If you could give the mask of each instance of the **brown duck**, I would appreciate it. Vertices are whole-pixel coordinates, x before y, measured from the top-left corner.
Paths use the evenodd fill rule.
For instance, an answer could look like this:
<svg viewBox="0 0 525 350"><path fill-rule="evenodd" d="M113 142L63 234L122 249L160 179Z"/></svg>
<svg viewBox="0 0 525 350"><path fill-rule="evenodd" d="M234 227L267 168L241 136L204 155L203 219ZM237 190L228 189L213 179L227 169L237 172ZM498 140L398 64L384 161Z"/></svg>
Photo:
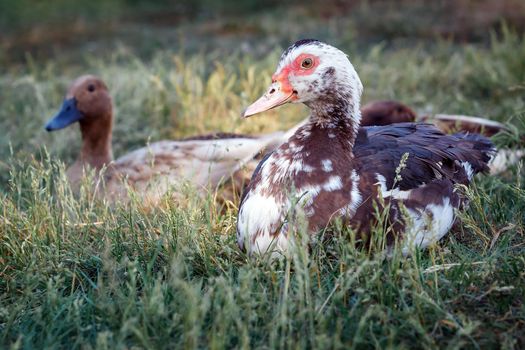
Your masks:
<svg viewBox="0 0 525 350"><path fill-rule="evenodd" d="M101 79L90 75L78 77L70 86L62 106L57 115L46 124L46 131L53 131L64 128L76 122L80 125L82 147L75 163L68 168L67 175L70 182L76 189L89 170L93 170L96 178L104 181L94 181L96 192L111 201L127 201L130 188L147 204L156 203L165 193L185 182L191 183L201 192L212 189L231 177L266 147L274 147L282 142L285 133L278 132L258 137L230 134L221 134L200 136L177 141L159 141L131 152L115 160L112 151L112 138L113 116L112 100L106 85Z"/></svg>

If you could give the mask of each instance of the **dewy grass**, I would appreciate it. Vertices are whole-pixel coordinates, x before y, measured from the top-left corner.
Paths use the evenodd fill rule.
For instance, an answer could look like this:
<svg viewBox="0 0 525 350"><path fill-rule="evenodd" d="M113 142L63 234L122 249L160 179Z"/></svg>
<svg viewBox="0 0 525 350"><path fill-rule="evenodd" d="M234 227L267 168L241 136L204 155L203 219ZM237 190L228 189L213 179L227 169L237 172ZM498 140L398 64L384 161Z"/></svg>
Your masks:
<svg viewBox="0 0 525 350"><path fill-rule="evenodd" d="M0 347L7 348L295 348L309 347L324 348L517 348L525 346L525 229L525 188L523 167L517 166L498 176L480 176L469 191L470 205L459 217L452 231L437 245L404 258L398 246L388 253L361 246L355 234L335 223L334 234L324 243L308 247L302 235L286 260L251 259L237 249L235 234L237 200L220 206L212 193L202 199L188 186L179 202L166 198L158 208L144 208L138 197L126 206L109 206L86 190L74 197L66 182L64 168L75 158L80 136L74 127L50 135L43 132L42 123L57 110L68 82L81 73L94 72L107 81L115 102L116 121L114 139L116 157L149 141L220 130L253 133L283 129L304 118L306 111L295 105L272 111L268 115L240 122L239 111L261 93L270 77L280 48L263 57L236 54L218 59L214 53L186 56L166 50L146 62L126 52L116 52L104 58L89 56L77 66L59 67L51 63L9 71L0 77L0 127L5 131L0 141L1 197L0 206ZM525 45L523 38L508 30L488 47L457 47L449 43L437 43L434 48L390 51L377 46L364 53L350 55L365 84L365 101L380 98L396 98L416 107L422 113L444 112L486 116L515 125L511 134L494 139L501 146L519 147L525 125L517 120L525 108L523 85L525 81Z"/></svg>

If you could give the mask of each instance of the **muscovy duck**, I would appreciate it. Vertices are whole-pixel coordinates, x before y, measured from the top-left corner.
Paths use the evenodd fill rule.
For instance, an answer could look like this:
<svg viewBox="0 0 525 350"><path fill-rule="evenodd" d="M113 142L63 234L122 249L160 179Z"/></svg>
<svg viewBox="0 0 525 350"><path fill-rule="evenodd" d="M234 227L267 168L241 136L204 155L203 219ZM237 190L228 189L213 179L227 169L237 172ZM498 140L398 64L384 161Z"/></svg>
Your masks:
<svg viewBox="0 0 525 350"><path fill-rule="evenodd" d="M495 151L493 144L482 135L466 134L446 135L433 125L421 123L403 123L384 126L360 128L361 117L360 102L363 86L357 73L346 54L334 47L316 40L308 39L296 42L282 54L271 84L266 93L243 112L243 116L247 117L287 103L304 103L311 111L308 122L297 130L287 141L261 161L241 199L237 224L237 238L240 248L251 254L279 254L289 248L292 217L301 213L313 238L333 220L339 218L358 231L363 239L369 239L377 208L388 210L390 226L390 237L401 241L406 254L415 246L424 248L440 239L448 232L454 221L454 210L461 207L463 197L455 188L456 184L468 185L476 173L488 170L487 164ZM407 156L404 167L400 167L401 160Z"/></svg>

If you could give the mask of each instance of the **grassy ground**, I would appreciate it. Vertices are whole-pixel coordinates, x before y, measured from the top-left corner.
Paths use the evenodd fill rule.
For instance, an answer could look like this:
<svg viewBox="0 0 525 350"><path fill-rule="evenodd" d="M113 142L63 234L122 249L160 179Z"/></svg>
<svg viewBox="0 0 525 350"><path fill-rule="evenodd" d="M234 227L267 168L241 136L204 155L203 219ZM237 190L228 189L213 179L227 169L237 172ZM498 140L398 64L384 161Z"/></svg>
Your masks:
<svg viewBox="0 0 525 350"><path fill-rule="evenodd" d="M525 348L525 171L518 166L499 176L477 178L470 194L472 204L451 233L439 245L404 259L396 249L388 259L379 249L367 251L352 244L353 234L342 230L327 246L295 250L287 261L277 263L248 259L235 245L235 207L224 211L209 198L197 198L190 190L180 204L166 201L161 207L146 211L137 201L126 207L111 208L87 196L73 197L64 181L63 164L73 161L79 144L78 129L64 130L50 135L44 132L43 123L58 109L68 82L85 71L98 74L108 82L116 105L115 156L151 141L213 131L263 132L287 127L304 117L305 110L298 106L288 106L247 121L240 121L239 111L263 91L280 55L282 38L303 36L273 14L258 14L266 33L277 23L285 23L273 36L258 39L247 49L213 48L187 51L183 45L164 45L143 55L138 48L112 43L110 51L92 53L83 46L59 50L47 60L30 58L10 63L0 77L0 197L0 348L231 348L303 348L389 348ZM391 40L376 44L355 44L351 33L341 34L346 21L331 19L316 28L316 22L305 24L305 32L329 40L348 52L365 85L365 101L381 98L398 98L424 113L443 112L487 116L513 125L513 132L493 139L499 146L517 146L525 127L525 38L513 30L499 29L499 34L474 45L436 39L395 45ZM246 42L234 35L222 34L218 41L243 46ZM208 30L204 24L185 24L183 28Z"/></svg>

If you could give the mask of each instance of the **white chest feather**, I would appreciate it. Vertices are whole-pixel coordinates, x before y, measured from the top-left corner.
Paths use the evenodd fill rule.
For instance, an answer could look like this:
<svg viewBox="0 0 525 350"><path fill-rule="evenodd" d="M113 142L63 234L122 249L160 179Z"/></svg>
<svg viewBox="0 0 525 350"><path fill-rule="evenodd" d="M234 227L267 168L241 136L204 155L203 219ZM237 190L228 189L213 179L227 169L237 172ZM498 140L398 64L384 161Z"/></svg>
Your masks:
<svg viewBox="0 0 525 350"><path fill-rule="evenodd" d="M308 220L315 214L314 203L321 192L335 192L343 189L343 180L341 176L333 173L318 182L294 183L291 179L299 179L301 175L306 175L311 172L320 170L309 166L300 156L288 155L282 158L277 151L262 166L260 170L260 179L246 196L239 211L237 227L238 243L241 247L245 247L249 253L264 253L272 244L276 245L271 249L280 251L285 250L289 244L288 229L287 221L289 216L294 218L301 217ZM352 190L355 199L343 214L354 214L357 206L361 200L357 187L359 179L354 170L352 179L356 188ZM331 162L326 161L322 164L324 169L328 168ZM338 207L333 214L342 209Z"/></svg>
<svg viewBox="0 0 525 350"><path fill-rule="evenodd" d="M244 247L250 254L255 253L263 254L272 247L272 250L286 250L288 244L285 235L280 234L283 227L286 213L289 209L290 205L289 201L286 196L278 195L284 188L284 181L288 178L291 173L295 173L302 168L302 161L299 160L295 161L275 156L275 153L265 162L260 170L261 181L247 194L239 210L237 226L237 238L239 246Z"/></svg>

